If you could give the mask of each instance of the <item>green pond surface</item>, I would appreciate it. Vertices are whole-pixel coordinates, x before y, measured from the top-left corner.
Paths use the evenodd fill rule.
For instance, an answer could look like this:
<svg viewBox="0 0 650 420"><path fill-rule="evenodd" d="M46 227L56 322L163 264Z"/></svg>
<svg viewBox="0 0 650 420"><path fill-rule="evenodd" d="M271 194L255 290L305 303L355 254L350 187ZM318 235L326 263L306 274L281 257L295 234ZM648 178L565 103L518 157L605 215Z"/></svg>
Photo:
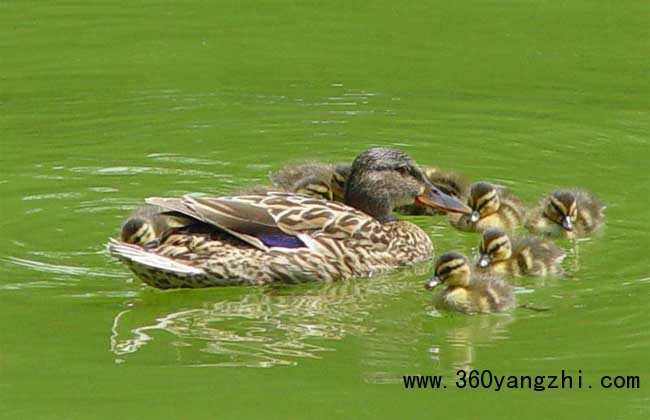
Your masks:
<svg viewBox="0 0 650 420"><path fill-rule="evenodd" d="M0 419L397 418L650 418L650 79L650 1L612 1L336 1L230 1L0 2ZM370 279L284 287L161 291L145 286L104 251L108 238L116 235L125 216L149 195L175 196L193 191L221 195L247 184L266 182L268 173L286 162L304 160L348 161L365 148L378 145L403 149L421 164L454 169L474 180L487 179L511 188L531 207L554 188L577 186L590 190L607 204L605 228L575 244L559 241L568 253L565 278L525 278L515 281L518 303L550 308L545 313L519 308L507 314L472 316L437 312L422 285L432 271L428 263ZM454 383L457 370L489 370L495 375L573 375L573 389L457 389ZM430 233L438 253L452 249L474 254L479 237L451 229L444 217L406 217ZM405 389L402 375L443 375L446 389ZM639 389L602 389L599 379L605 375L640 376Z"/></svg>

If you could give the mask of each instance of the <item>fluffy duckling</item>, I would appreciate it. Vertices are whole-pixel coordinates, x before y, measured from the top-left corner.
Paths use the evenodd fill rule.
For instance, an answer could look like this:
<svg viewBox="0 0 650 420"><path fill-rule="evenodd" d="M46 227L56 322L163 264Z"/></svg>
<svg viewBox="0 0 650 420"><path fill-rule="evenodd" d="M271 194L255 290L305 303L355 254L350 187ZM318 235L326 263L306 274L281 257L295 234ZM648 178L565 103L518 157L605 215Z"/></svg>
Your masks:
<svg viewBox="0 0 650 420"><path fill-rule="evenodd" d="M572 238L585 235L594 231L604 223L604 211L606 206L590 194L579 190L558 190L547 196L539 207L532 211L526 223L526 228L533 233L551 236L561 236Z"/></svg>
<svg viewBox="0 0 650 420"><path fill-rule="evenodd" d="M443 171L435 167L426 167L421 170L429 181L433 185L446 194L459 199L465 202L468 192L468 181L462 176L452 172ZM416 215L438 215L447 214L442 211L437 209L420 207L413 205L398 207L397 211L403 214Z"/></svg>
<svg viewBox="0 0 650 420"><path fill-rule="evenodd" d="M352 168L351 164L344 163L340 163L335 165L331 177L330 186L332 190L333 198L335 201L344 202L346 182L350 174Z"/></svg>
<svg viewBox="0 0 650 420"><path fill-rule="evenodd" d="M169 229L183 226L183 223L176 217L164 214L166 210L160 207L153 205L145 205L136 209L127 219L123 224L121 228L121 240L126 243L147 247L151 244L157 244L157 241L162 237L163 233Z"/></svg>
<svg viewBox="0 0 650 420"><path fill-rule="evenodd" d="M429 290L441 284L447 286L445 290L434 299L435 307L466 313L485 313L506 311L514 306L514 298L512 286L499 277L483 273L473 273L468 259L462 254L454 252L449 252L438 257L435 263L435 276L424 285Z"/></svg>
<svg viewBox="0 0 650 420"><path fill-rule="evenodd" d="M470 185L467 203L472 209L471 215L460 215L452 214L449 219L451 224L457 228L464 231L476 231L481 232L487 229L495 227L510 230L516 228L523 222L524 214L524 209L520 200L507 190L486 182L477 182Z"/></svg>
<svg viewBox="0 0 650 420"><path fill-rule="evenodd" d="M463 199L467 197L469 185L466 178L459 174L447 171L443 171L435 167L429 167L424 169L424 173L431 183L443 192L456 198Z"/></svg>
<svg viewBox="0 0 650 420"><path fill-rule="evenodd" d="M313 177L328 183L330 182L334 169L332 164L312 161L289 164L276 171L269 174L269 178L274 186L288 192L292 190L297 183L308 177Z"/></svg>
<svg viewBox="0 0 650 420"><path fill-rule="evenodd" d="M351 168L351 164L339 164L335 165L319 162L305 162L303 163L288 165L269 175L271 181L276 188L282 191L303 194L315 198L343 202L345 191L345 183L350 172Z"/></svg>
<svg viewBox="0 0 650 420"><path fill-rule="evenodd" d="M487 229L483 234L479 247L479 257L476 264L478 268L494 274L515 276L530 275L543 276L549 274L557 275L562 274L561 263L565 257L564 251L556 246L550 241L535 237L517 237L509 236L504 230L497 228Z"/></svg>

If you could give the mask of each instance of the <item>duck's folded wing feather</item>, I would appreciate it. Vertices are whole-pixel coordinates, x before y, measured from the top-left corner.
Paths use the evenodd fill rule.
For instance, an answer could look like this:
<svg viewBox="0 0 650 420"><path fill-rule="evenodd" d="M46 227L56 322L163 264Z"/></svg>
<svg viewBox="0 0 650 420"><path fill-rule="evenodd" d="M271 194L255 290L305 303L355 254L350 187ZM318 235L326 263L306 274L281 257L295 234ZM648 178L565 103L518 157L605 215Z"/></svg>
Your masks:
<svg viewBox="0 0 650 420"><path fill-rule="evenodd" d="M186 215L202 222L214 225L250 243L252 238L242 238L242 234L256 239L265 235L288 235L297 236L307 234L312 236L323 235L342 239L354 236L362 226L378 223L370 216L344 205L287 193L267 193L267 194L227 197L188 195L181 198L147 198L146 202Z"/></svg>

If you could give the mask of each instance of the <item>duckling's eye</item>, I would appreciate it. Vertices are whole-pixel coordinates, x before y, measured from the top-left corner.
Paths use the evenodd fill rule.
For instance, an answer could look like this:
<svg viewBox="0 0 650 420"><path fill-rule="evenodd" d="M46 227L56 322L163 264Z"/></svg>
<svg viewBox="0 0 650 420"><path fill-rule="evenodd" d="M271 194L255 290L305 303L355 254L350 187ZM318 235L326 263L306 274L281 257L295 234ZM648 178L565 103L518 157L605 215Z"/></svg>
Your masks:
<svg viewBox="0 0 650 420"><path fill-rule="evenodd" d="M408 167L403 166L398 168L397 167L397 171L404 177L410 175L410 171Z"/></svg>

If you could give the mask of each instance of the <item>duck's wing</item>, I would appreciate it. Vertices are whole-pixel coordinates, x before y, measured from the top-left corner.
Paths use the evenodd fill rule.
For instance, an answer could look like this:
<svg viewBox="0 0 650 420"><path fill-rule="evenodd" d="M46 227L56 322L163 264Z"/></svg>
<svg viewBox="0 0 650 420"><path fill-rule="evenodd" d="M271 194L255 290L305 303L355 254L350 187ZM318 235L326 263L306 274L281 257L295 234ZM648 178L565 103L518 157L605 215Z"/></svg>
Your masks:
<svg viewBox="0 0 650 420"><path fill-rule="evenodd" d="M272 193L267 194L218 197L195 195L189 195L179 198L147 198L147 203L156 205L217 227L258 248L266 250L276 242L281 246L291 243L286 241L287 237L296 237L303 240L308 237L325 236L340 239L350 238L357 234L360 228L371 229L380 223L369 216L350 207L337 203L313 199L304 196L287 193Z"/></svg>

